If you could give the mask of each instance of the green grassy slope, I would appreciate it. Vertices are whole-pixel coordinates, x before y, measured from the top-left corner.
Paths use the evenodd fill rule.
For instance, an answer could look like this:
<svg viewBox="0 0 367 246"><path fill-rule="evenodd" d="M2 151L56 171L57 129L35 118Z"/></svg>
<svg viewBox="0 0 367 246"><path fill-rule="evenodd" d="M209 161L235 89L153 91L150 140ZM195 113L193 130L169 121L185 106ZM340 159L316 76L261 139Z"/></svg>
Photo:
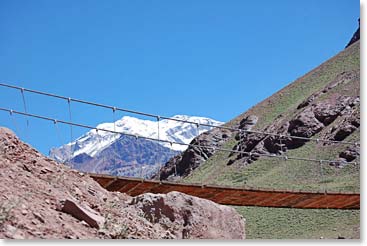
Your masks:
<svg viewBox="0 0 367 246"><path fill-rule="evenodd" d="M262 158L252 164L245 166L238 162L233 165L227 166L229 158L228 153L219 151L188 176L183 181L213 184L259 187L263 188L316 190L341 191L359 191L359 165L351 165L342 169L331 167L324 163L320 168L320 163L291 160L286 161L276 158ZM281 90L225 125L234 126L247 115L254 114L259 118L254 130L262 130L280 115L285 119L289 119L297 113L296 107L312 94L321 89L343 72L354 71L359 71L359 41L339 54ZM302 147L288 151L286 155L291 156L318 159L326 159L335 160L337 156L347 146L339 144L326 146L310 141ZM359 76L354 80L347 84L333 88L325 97L341 91L343 95L359 95ZM359 140L359 130L345 139L345 141L352 141ZM236 145L237 141L233 138L222 147L231 149ZM336 121L325 128L324 132L333 127ZM321 134L320 132L315 138Z"/></svg>
<svg viewBox="0 0 367 246"><path fill-rule="evenodd" d="M360 181L359 176L359 165L349 165L343 168L336 168L326 164L292 160L285 160L274 158L261 158L249 165L244 165L238 161L231 165L227 165L229 158L228 153L219 151L210 158L183 180L185 182L239 186L257 187L264 188L321 191L325 190L332 191L340 191L359 192ZM334 88L316 100L321 100L339 93L339 94L355 96L359 95L360 80L359 76L360 52L359 41L276 93L253 107L249 110L226 124L227 126L236 127L243 118L249 115L256 115L259 119L253 130L262 130L278 118L289 119L297 113L297 106L315 92L321 90L343 72L353 72L358 74L357 78L349 83ZM307 210L292 210L268 208L256 208L238 207L238 211L243 214L247 221L248 238L335 238L342 230L345 238L359 238L359 211ZM335 159L340 152L347 147L342 145L333 145L325 146L320 143L308 142L302 147L288 151L286 155L293 156L320 159ZM356 141L361 137L358 129L344 141ZM238 143L233 137L221 147L231 149ZM336 124L332 122L325 130L330 129ZM319 137L320 133L314 137Z"/></svg>
<svg viewBox="0 0 367 246"><path fill-rule="evenodd" d="M237 211L243 215L246 219L246 238L249 239L334 239L341 237L352 239L359 238L359 233L360 211L354 210L336 210L298 209L277 208L255 207L236 207Z"/></svg>

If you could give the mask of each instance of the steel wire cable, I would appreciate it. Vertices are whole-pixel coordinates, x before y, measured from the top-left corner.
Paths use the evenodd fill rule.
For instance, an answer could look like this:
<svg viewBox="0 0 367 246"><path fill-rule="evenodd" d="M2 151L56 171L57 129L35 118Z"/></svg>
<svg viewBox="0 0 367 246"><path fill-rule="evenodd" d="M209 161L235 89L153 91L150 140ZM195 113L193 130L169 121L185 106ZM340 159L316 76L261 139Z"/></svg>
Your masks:
<svg viewBox="0 0 367 246"><path fill-rule="evenodd" d="M118 148L117 143L119 139L119 137L117 134L114 146L114 159L115 165L117 164L117 160L116 159L118 158L116 158L118 154L118 151L116 150L117 146ZM116 109L114 108L112 109L113 115L113 124L114 130L116 133L116 114L115 116Z"/></svg>
<svg viewBox="0 0 367 246"><path fill-rule="evenodd" d="M173 156L169 158L174 158L176 156L173 149L173 144L174 143L170 142L170 156ZM177 176L177 164L178 163L174 162L174 175L176 179ZM169 159L168 160L169 162Z"/></svg>
<svg viewBox="0 0 367 246"><path fill-rule="evenodd" d="M204 159L203 160L203 162L205 161L205 157L202 156L202 151L200 145L201 147L200 140L201 139L197 138L198 148L200 159ZM201 184L203 184L203 179L202 166L201 168L199 163L199 166L197 168L199 169L201 181ZM198 123L197 122L196 127L197 137L201 136L200 135L200 132L199 127L200 129L200 124ZM199 160L199 161L200 162L202 160Z"/></svg>
<svg viewBox="0 0 367 246"><path fill-rule="evenodd" d="M150 117L155 118L159 117L163 119L179 122L191 124L196 124L196 122L157 115L138 111L111 106L79 99L72 98L45 92L29 89L24 88L8 84L0 83L0 86L15 89L23 90L28 92L42 95L71 101L89 105L115 110ZM229 127L221 125L217 126L210 124L201 123L202 126L214 127L215 128L233 131L240 132L260 134L268 136L297 139L301 140L310 141L330 143L336 143L348 145L355 145L360 144L357 142L341 141L331 140L333 139L312 138L280 134L260 131L250 130L244 130L237 128Z"/></svg>
<svg viewBox="0 0 367 246"><path fill-rule="evenodd" d="M326 160L310 158L299 157L293 156L280 156L273 154L268 154L254 153L242 151L223 148L218 147L204 146L206 145L189 144L159 139L159 143L160 142L165 143L172 143L185 146L206 148L214 150L218 150L227 152L232 153L239 153L244 154L250 156L250 155L282 159L287 160L295 160L315 162L316 161L324 161L322 162L333 164L342 162L352 164L357 164L357 162L349 162L337 160ZM22 115L54 122L63 123L63 124L75 126L98 131L103 131L111 133L124 135L126 136L137 137L137 135L121 132L100 128L90 126L83 124L54 119L49 117L21 112L5 108L0 107L0 111L10 112L9 113ZM158 139L155 138L139 136L140 138L153 141L158 141Z"/></svg>
<svg viewBox="0 0 367 246"><path fill-rule="evenodd" d="M72 157L74 153L72 152L74 152L73 143L73 129L71 124L70 127L70 151L69 162L71 162ZM67 100L68 104L69 120L71 122L72 122L72 118L71 105L71 101L69 97ZM75 148L75 145L74 146Z"/></svg>
<svg viewBox="0 0 367 246"><path fill-rule="evenodd" d="M162 160L161 156L161 152L160 149L161 151L160 141L161 143L160 138L160 116L157 116L157 125L158 129L156 130L158 130L157 135L158 138L157 139L158 144L157 145L158 152L157 155L157 160L158 164L157 162L159 168L158 175L158 180L161 180L161 174L160 170L162 169L161 158Z"/></svg>
<svg viewBox="0 0 367 246"><path fill-rule="evenodd" d="M21 94L23 103L24 112L27 113L28 113L27 106L24 93L24 89L20 89ZM29 133L29 120L27 117L26 122L26 131L25 129L26 134L25 135L26 139L28 139Z"/></svg>

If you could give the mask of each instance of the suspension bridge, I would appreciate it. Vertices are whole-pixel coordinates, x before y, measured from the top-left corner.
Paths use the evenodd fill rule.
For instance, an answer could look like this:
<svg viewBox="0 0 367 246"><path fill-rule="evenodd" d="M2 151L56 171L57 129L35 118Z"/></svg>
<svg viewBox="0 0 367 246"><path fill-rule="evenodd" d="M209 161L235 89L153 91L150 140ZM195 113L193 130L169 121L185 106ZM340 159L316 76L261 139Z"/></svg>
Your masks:
<svg viewBox="0 0 367 246"><path fill-rule="evenodd" d="M242 206L255 206L272 207L314 209L360 209L360 195L353 193L326 193L278 190L273 190L246 188L238 188L222 186L194 184L190 184L162 181L150 180L146 180L138 178L117 177L105 175L93 174L89 174L94 180L98 182L101 186L110 191L118 191L129 195L134 196L149 192L154 193L167 193L173 191L177 191L198 197L208 199L220 204Z"/></svg>
<svg viewBox="0 0 367 246"><path fill-rule="evenodd" d="M232 153L237 153L250 156L253 153L240 150L236 150L190 143L189 144L161 139L160 134L159 121L162 119L171 120L189 124L194 124L198 129L201 125L204 126L228 130L235 132L255 133L282 138L290 138L334 144L351 145L359 145L359 142L337 141L330 139L309 138L296 136L285 135L268 132L246 130L225 126L216 126L156 115L82 100L24 88L12 85L0 83L0 87L4 87L20 91L24 107L24 111L17 111L12 109L0 107L0 111L9 113L9 116L20 115L47 121L51 121L54 125L61 124L69 125L71 140L73 140L72 126L79 127L139 138L162 143L184 145L189 147L208 148L218 151L222 151ZM191 195L211 200L220 204L243 206L255 206L274 207L297 208L338 209L360 209L360 194L349 192L315 192L295 190L279 190L248 187L232 187L219 185L193 184L162 181L158 175L158 180L147 180L143 178L121 177L91 173L87 174L108 191L118 191L134 196L147 192L156 193L167 193L171 191L178 191ZM76 123L72 121L71 107L71 102L85 104L112 110L113 114L118 111L156 118L158 123L157 138L140 136L114 130L94 127L84 124ZM56 119L47 116L28 113L25 92L38 94L48 97L58 98L67 102L69 111L69 121ZM255 153L259 156L271 158L277 158L285 161L289 160L293 160L323 164L334 164L340 162L340 160L329 160L287 155L260 154ZM349 165L359 165L359 162L348 162ZM161 169L163 163L159 163Z"/></svg>

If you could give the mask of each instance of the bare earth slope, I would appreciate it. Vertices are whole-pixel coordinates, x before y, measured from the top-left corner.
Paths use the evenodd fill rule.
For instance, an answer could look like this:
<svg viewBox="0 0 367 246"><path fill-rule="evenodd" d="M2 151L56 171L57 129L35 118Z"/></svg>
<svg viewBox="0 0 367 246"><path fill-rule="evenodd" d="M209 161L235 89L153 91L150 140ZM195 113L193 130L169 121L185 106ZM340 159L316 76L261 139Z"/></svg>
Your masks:
<svg viewBox="0 0 367 246"><path fill-rule="evenodd" d="M157 239L204 238L230 238L241 239L245 238L244 226L246 221L232 208L216 204L210 201L175 192L164 195L147 194L139 198L133 198L118 192L108 192L88 176L57 163L43 156L34 149L20 141L11 131L5 128L0 128L0 238L11 239L32 239L39 238L56 239L60 238L83 239L91 239L95 238L106 239L134 238L145 239ZM215 220L221 220L225 226L214 225L202 212L205 209ZM224 210L227 217L220 216Z"/></svg>

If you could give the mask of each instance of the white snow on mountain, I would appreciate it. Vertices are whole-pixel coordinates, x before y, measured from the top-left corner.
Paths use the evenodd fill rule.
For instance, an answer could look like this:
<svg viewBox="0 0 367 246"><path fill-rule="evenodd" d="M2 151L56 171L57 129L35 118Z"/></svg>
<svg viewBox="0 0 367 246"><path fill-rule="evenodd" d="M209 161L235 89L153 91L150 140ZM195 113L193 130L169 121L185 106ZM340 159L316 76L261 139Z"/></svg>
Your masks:
<svg viewBox="0 0 367 246"><path fill-rule="evenodd" d="M179 115L171 117L175 119L198 123L199 125L187 123L171 120L164 119L159 121L159 139L174 142L189 144L193 138L204 132L212 129L212 127L207 126L203 126L200 124L207 124L215 126L220 125L224 123L215 120L203 117ZM68 158L76 156L83 153L93 157L116 141L121 135L100 130L91 130L71 143L69 143L57 149L63 149L59 155L54 151L54 158L60 161L65 160L65 155L61 153L67 153ZM123 133L132 134L138 136L158 139L158 121L144 120L128 116L124 116L123 118L113 123L102 123L97 126L98 129L102 129L111 130ZM184 145L165 143L160 142L160 144L168 148L178 151L183 151L188 147ZM73 152L71 157L69 152Z"/></svg>

